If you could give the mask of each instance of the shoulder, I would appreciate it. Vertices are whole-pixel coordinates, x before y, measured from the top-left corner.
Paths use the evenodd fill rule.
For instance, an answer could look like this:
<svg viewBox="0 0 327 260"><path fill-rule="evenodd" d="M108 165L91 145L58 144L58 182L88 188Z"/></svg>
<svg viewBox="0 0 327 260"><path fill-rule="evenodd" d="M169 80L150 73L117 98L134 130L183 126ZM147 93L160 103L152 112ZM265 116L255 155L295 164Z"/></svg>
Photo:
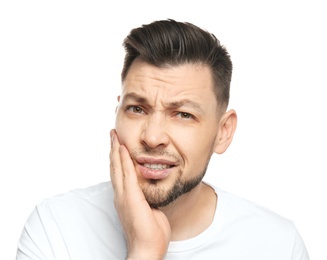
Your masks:
<svg viewBox="0 0 327 260"><path fill-rule="evenodd" d="M112 186L110 182L104 182L102 183L101 183L84 188L76 189L60 194L54 196L46 199L41 203L39 204L52 204L64 202L80 201L91 200L96 200L100 198L107 198L112 196Z"/></svg>
<svg viewBox="0 0 327 260"><path fill-rule="evenodd" d="M77 189L46 199L36 206L27 220L19 242L18 256L26 255L41 256L36 259L52 259L52 252L55 252L59 259L90 259L95 256L109 255L109 259L112 252L117 252L117 248L122 249L118 252L124 253L124 239L119 220L113 204L113 190L110 182L105 182L82 189ZM108 245L104 245L102 241L108 241Z"/></svg>
<svg viewBox="0 0 327 260"><path fill-rule="evenodd" d="M220 208L222 212L224 212L229 215L232 219L236 219L240 218L245 219L250 219L254 218L258 223L258 221L269 222L271 221L277 224L284 225L292 225L292 221L289 219L271 210L264 206L257 203L238 196L234 194L227 192L216 187L213 187L218 197L218 208Z"/></svg>
<svg viewBox="0 0 327 260"><path fill-rule="evenodd" d="M216 215L217 213L217 218L221 223L222 230L226 229L228 232L233 230L246 238L258 238L263 240L284 242L288 241L287 243L294 240L298 233L293 221L265 207L254 202L240 197L222 190L216 187L213 187L218 195L218 201Z"/></svg>
<svg viewBox="0 0 327 260"><path fill-rule="evenodd" d="M229 241L230 244L236 245L245 252L255 251L259 255L264 255L270 252L271 256L277 256L271 259L285 259L280 256L291 256L286 259L308 259L306 249L302 239L293 221L261 205L222 190L213 186L218 197L218 201L215 219L216 223L219 223L219 235L224 238L224 241ZM290 258L295 257L300 256L297 258Z"/></svg>
<svg viewBox="0 0 327 260"><path fill-rule="evenodd" d="M87 232L89 237L96 235L99 236L105 235L102 230L116 230L120 231L120 224L113 202L113 190L110 182L105 182L82 189L77 189L47 199L38 205L32 214L35 217L29 218L35 223L41 223L46 233L51 234L60 233L60 236L64 238L65 241L73 241L74 237L78 237L79 240L87 239L84 234ZM89 234L88 232L92 230Z"/></svg>
<svg viewBox="0 0 327 260"><path fill-rule="evenodd" d="M108 213L112 212L113 205L110 203L113 199L113 191L112 186L110 182L104 182L96 185L90 186L85 188L72 190L66 193L60 194L46 199L37 205L36 210L40 215L45 214L58 217L63 216L67 216L68 214L77 215L81 213L85 214L86 217L89 212L99 212Z"/></svg>

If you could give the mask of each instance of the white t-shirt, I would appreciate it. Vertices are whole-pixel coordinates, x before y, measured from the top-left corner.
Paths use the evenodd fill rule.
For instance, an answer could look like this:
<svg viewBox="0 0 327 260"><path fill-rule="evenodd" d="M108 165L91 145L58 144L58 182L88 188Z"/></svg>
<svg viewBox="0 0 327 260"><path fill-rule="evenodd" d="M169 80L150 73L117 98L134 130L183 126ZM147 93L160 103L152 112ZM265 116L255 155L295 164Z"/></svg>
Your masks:
<svg viewBox="0 0 327 260"><path fill-rule="evenodd" d="M46 200L36 207L28 219L23 230L22 235L18 243L17 259L49 260L53 259L64 260L68 259L79 260L117 260L126 258L126 246L121 225L113 204L113 190L110 182L106 182L84 189L76 190ZM209 259L230 260L309 260L305 246L293 222L255 204L214 187L218 197L218 202L213 222L205 231L193 238L182 241L171 242L165 259L198 259L205 260Z"/></svg>

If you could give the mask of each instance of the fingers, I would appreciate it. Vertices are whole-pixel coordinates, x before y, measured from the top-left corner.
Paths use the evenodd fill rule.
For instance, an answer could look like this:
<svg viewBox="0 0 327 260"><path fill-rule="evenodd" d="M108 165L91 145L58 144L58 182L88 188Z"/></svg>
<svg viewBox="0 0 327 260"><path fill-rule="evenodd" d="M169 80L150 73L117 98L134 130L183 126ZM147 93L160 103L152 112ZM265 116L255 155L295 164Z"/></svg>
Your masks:
<svg viewBox="0 0 327 260"><path fill-rule="evenodd" d="M112 129L110 133L111 137L111 141L110 162L110 175L112 183L117 194L121 194L126 191L130 193L132 190L139 189L137 178L133 162L127 149L125 146L120 144L116 131Z"/></svg>
<svg viewBox="0 0 327 260"><path fill-rule="evenodd" d="M120 144L116 134L115 130L111 130L110 132L111 140L110 161L110 175L111 181L116 192L120 193L123 192L123 178L122 174L123 174L122 170L120 157L119 150Z"/></svg>
<svg viewBox="0 0 327 260"><path fill-rule="evenodd" d="M132 185L137 183L137 177L135 171L134 165L132 159L131 161L130 155L128 151L125 146L121 145L119 148L121 162L123 175L125 185Z"/></svg>

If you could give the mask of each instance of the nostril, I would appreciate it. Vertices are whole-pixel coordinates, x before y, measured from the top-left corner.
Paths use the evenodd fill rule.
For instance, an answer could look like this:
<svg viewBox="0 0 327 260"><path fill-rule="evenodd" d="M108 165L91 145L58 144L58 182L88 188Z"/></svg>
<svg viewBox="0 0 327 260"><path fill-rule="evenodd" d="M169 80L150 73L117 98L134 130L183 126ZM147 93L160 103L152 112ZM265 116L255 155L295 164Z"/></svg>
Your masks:
<svg viewBox="0 0 327 260"><path fill-rule="evenodd" d="M143 145L149 148L156 148L160 146L165 146L168 144L169 140L168 136L165 130L167 128L163 126L163 122L162 121L157 119L157 120L152 119L152 120L145 125L141 136L141 141Z"/></svg>
<svg viewBox="0 0 327 260"><path fill-rule="evenodd" d="M167 146L167 141L166 143L154 141L155 140L146 140L148 141L142 140L141 142L143 146L144 146L146 150L150 150L159 148L163 148Z"/></svg>

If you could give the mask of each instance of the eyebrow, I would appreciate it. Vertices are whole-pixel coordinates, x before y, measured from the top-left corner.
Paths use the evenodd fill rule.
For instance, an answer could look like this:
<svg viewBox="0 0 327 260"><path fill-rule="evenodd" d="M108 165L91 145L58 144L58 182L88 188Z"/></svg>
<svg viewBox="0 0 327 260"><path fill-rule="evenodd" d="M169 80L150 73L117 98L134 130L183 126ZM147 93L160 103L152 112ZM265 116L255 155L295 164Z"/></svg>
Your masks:
<svg viewBox="0 0 327 260"><path fill-rule="evenodd" d="M177 109L183 107L187 107L195 110L200 113L203 113L204 110L202 106L196 102L193 101L188 99L183 99L179 101L168 102L170 103L165 104L165 108L166 107L170 109ZM139 95L133 92L126 94L123 98L123 102L129 101L129 100L146 105L150 105L149 101L146 98Z"/></svg>
<svg viewBox="0 0 327 260"><path fill-rule="evenodd" d="M184 99L182 100L168 103L167 106L168 108L173 109L177 109L183 107L185 107L190 108L195 110L199 113L203 113L204 110L203 109L200 104L197 103L188 99Z"/></svg>
<svg viewBox="0 0 327 260"><path fill-rule="evenodd" d="M130 101L128 100L134 101L138 103L147 104L149 104L148 100L145 98L133 92L131 93L129 93L123 96L123 102Z"/></svg>

